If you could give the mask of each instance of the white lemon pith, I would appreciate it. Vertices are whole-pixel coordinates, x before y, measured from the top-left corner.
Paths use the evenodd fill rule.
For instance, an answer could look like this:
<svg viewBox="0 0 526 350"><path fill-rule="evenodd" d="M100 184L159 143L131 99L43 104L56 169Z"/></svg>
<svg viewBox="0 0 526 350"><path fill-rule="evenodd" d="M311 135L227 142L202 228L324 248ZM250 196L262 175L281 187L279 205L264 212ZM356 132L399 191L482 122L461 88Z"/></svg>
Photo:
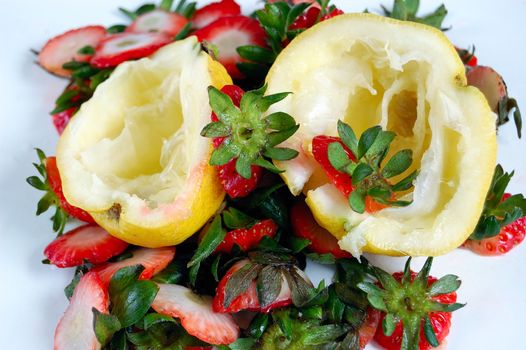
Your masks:
<svg viewBox="0 0 526 350"><path fill-rule="evenodd" d="M496 161L496 141L494 117L484 97L476 88L466 87L464 67L450 42L440 31L424 25L393 20L369 14L348 14L320 23L297 37L279 56L267 77L268 94L289 90L293 95L271 107L269 113L281 111L291 114L301 126L297 133L281 145L297 149L301 155L294 160L277 164L286 171L282 176L293 194L306 193L307 202L319 224L340 239L340 246L358 256L362 251L395 255L439 255L458 247L472 232L480 215ZM350 124L358 135L371 126L379 125L398 134L391 147L390 154L407 147L413 151L414 165L398 178L402 178L417 168L420 173L414 183L414 191L405 196L414 201L409 206L387 208L372 214L357 214L350 209L346 198L329 182L318 177L319 167L310 154L310 142L315 135L336 135L338 118Z"/></svg>
<svg viewBox="0 0 526 350"><path fill-rule="evenodd" d="M57 149L57 160L62 179L64 194L69 202L89 212L99 224L112 234L131 243L149 247L178 244L199 229L219 207L225 195L214 167L208 165L211 148L209 140L200 136L200 131L209 121L211 110L208 103L207 87L213 85L219 88L232 82L224 68L202 52L195 36L164 47L151 57L120 65L106 82L100 85L91 99L83 104L62 135Z"/></svg>

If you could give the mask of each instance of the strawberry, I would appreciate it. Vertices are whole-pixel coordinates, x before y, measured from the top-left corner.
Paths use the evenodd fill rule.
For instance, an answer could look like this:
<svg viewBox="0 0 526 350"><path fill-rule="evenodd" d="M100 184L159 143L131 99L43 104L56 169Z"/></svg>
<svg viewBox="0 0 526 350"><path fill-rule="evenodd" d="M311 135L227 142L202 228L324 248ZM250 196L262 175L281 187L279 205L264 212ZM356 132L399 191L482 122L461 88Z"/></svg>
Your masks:
<svg viewBox="0 0 526 350"><path fill-rule="evenodd" d="M297 17L295 21L289 26L289 30L306 29L312 27L317 22L321 12L321 9L318 7L310 6L304 13Z"/></svg>
<svg viewBox="0 0 526 350"><path fill-rule="evenodd" d="M266 306L262 308L258 299L257 284L255 278L251 281L246 289L232 300L228 306L225 303L227 297L228 289L233 287L227 286L233 275L246 266L251 263L249 259L245 259L238 262L231 267L220 281L216 289L216 294L213 300L213 308L215 312L226 313L235 313L244 310L268 313L273 309L287 306L292 303L291 295L291 291L286 278L282 275L281 284L281 288L277 296L272 300Z"/></svg>
<svg viewBox="0 0 526 350"><path fill-rule="evenodd" d="M60 136L69 122L78 109L78 107L72 107L70 108L65 110L58 113L52 115L52 120L55 127Z"/></svg>
<svg viewBox="0 0 526 350"><path fill-rule="evenodd" d="M89 62L92 56L91 54L83 54L78 51L89 46L95 48L106 34L106 29L102 26L88 26L76 29L70 30L49 40L43 47L38 56L38 63L44 68L51 73L66 77L71 76L71 71L63 68L64 64L71 61L84 62Z"/></svg>
<svg viewBox="0 0 526 350"><path fill-rule="evenodd" d="M249 179L246 179L237 173L235 167L236 159L232 159L227 163L218 167L220 180L227 194L232 198L238 198L247 196L250 193L256 188L261 178L263 172L261 167L252 165L251 168L251 175ZM245 92L239 87L235 85L225 85L220 91L229 96L235 106L239 107L241 99ZM214 147L217 148L221 145L225 138L226 137L216 137L212 139ZM219 120L215 112L212 112L211 117L212 122L218 122Z"/></svg>
<svg viewBox="0 0 526 350"><path fill-rule="evenodd" d="M514 173L505 173L501 165L497 165L494 174L490 188L488 191L484 205L484 209L475 229L463 246L481 255L501 255L508 252L524 240L526 233L526 200L522 194L512 195L504 192Z"/></svg>
<svg viewBox="0 0 526 350"><path fill-rule="evenodd" d="M364 349L367 344L373 339L377 331L378 327L381 317L381 312L373 308L369 307L366 312L365 319L362 324L358 330L359 338L360 349Z"/></svg>
<svg viewBox="0 0 526 350"><path fill-rule="evenodd" d="M180 14L159 9L155 9L155 10L145 13L139 16L127 27L126 32L135 33L160 33L174 37L187 25L188 21L185 17Z"/></svg>
<svg viewBox="0 0 526 350"><path fill-rule="evenodd" d="M95 334L93 324L93 307L102 313L108 313L109 305L109 298L108 293L97 274L90 272L80 278L79 282L75 288L68 307L59 322L55 331L54 340L54 350L94 349L100 349L101 346L98 341Z"/></svg>
<svg viewBox="0 0 526 350"><path fill-rule="evenodd" d="M212 87L209 88L209 102L212 108L211 123L205 126L201 132L201 136L212 138L215 149L212 154L210 164L219 167L219 177L226 191L231 198L244 197L255 189L261 177L263 167L274 172L281 171L265 158L275 159L284 161L296 157L298 153L291 149L274 147L290 137L299 127L290 115L283 113L274 113L263 118L262 114L273 104L285 98L289 93L285 93L263 96L267 86L260 89L246 92L236 86L227 85L220 91Z"/></svg>
<svg viewBox="0 0 526 350"><path fill-rule="evenodd" d="M463 49L455 46L455 48L457 52L465 66L470 67L476 67L478 63L478 60L474 53L475 53L475 48L473 45L472 49Z"/></svg>
<svg viewBox="0 0 526 350"><path fill-rule="evenodd" d="M244 253L256 247L264 236L274 237L278 228L272 219L268 219L258 222L249 228L242 228L230 231L226 235L224 239L217 247L215 251L220 252L230 253L234 245L238 245Z"/></svg>
<svg viewBox="0 0 526 350"><path fill-rule="evenodd" d="M412 151L408 149L400 150L389 159L386 159L390 145L397 135L391 131L385 131L379 126L372 127L364 131L359 140L351 127L340 120L337 125L339 138L326 136L315 136L312 141L312 155L320 165L330 180L348 199L350 207L356 212L360 213L377 211L388 206L408 206L409 201L396 200L396 192L409 190L417 174L415 170L394 185L388 180L403 173L410 168L412 161Z"/></svg>
<svg viewBox="0 0 526 350"><path fill-rule="evenodd" d="M448 275L438 280L429 274L433 258L427 259L422 269L418 274L410 271L410 258L408 258L404 272L398 272L392 275L376 267L372 267L372 271L379 281L377 285L367 282L358 283L358 287L365 292L371 305L382 312L381 319L382 327L378 327L374 339L384 348L389 350L400 349L408 350L413 349L427 350L440 345L448 335L451 324L451 313L465 305L456 303L457 297L456 291L461 283L456 276Z"/></svg>
<svg viewBox="0 0 526 350"><path fill-rule="evenodd" d="M351 254L341 249L338 244L338 240L326 230L317 224L310 210L304 202L297 202L292 208L290 212L291 223L294 234L299 237L310 241L309 249L318 254L331 254L338 258L352 258Z"/></svg>
<svg viewBox="0 0 526 350"><path fill-rule="evenodd" d="M207 5L197 10L192 20L192 24L195 29L199 29L204 27L223 17L234 16L241 15L241 9L239 5L235 0L221 0L218 2L214 2Z"/></svg>
<svg viewBox="0 0 526 350"><path fill-rule="evenodd" d="M480 255L490 256L506 254L508 252L523 241L526 236L526 217L522 217L501 228L499 233L495 236L480 240L474 240L470 239L465 242L463 246Z"/></svg>
<svg viewBox="0 0 526 350"><path fill-rule="evenodd" d="M340 15L344 14L345 13L341 10L337 8L334 8L328 13L324 15L320 18L320 22L323 21L327 20Z"/></svg>
<svg viewBox="0 0 526 350"><path fill-rule="evenodd" d="M46 211L52 206L56 207L53 219L53 230L61 234L68 220L69 216L71 216L88 223L95 223L92 217L85 211L70 204L63 195L62 186L60 175L56 163L56 157L47 157L41 149L36 149L41 164L32 163L42 177L32 176L26 179L29 184L37 189L45 192L44 196L39 201L37 207L37 216Z"/></svg>
<svg viewBox="0 0 526 350"><path fill-rule="evenodd" d="M348 175L343 172L336 170L331 164L328 157L328 148L331 143L339 142L350 159L356 159L353 154L341 140L341 138L322 135L321 136L317 136L312 139L312 153L314 158L321 166L327 176L330 180L338 189L341 192L347 197L353 190L352 180Z"/></svg>
<svg viewBox="0 0 526 350"><path fill-rule="evenodd" d="M519 139L521 136L522 123L521 114L517 102L514 98L509 97L506 84L500 74L490 67L484 66L475 66L467 70L466 76L469 85L477 87L485 96L491 109L497 114L497 118L496 122L497 128L509 121L509 115L513 110L513 116Z"/></svg>
<svg viewBox="0 0 526 350"><path fill-rule="evenodd" d="M100 42L96 49L96 52L91 61L92 65L98 68L114 67L125 61L137 59L151 55L161 47L173 41L171 37L162 33L120 33L108 36Z"/></svg>
<svg viewBox="0 0 526 350"><path fill-rule="evenodd" d="M239 336L239 328L235 322L231 315L218 313L214 312L212 308L212 299L207 296L200 296L195 294L189 289L180 285L170 284L158 284L159 290L151 306L156 312L174 317L179 318L182 326L189 334L207 343L218 345L229 344L234 342Z"/></svg>
<svg viewBox="0 0 526 350"><path fill-rule="evenodd" d="M227 70L230 76L235 79L244 78L236 65L243 62L236 48L245 45L253 45L266 46L265 32L260 26L258 21L249 17L238 15L239 16L223 17L194 32L200 42L207 42L213 44L217 49L217 59Z"/></svg>
<svg viewBox="0 0 526 350"><path fill-rule="evenodd" d="M98 265L93 268L92 271L97 272L104 284L108 285L113 275L120 269L128 266L141 265L145 268L141 274L139 279L147 280L162 270L171 262L175 255L175 247L164 247L162 248L139 248L131 252L132 256L129 258L115 262L109 262Z"/></svg>
<svg viewBox="0 0 526 350"><path fill-rule="evenodd" d="M128 247L128 243L112 236L102 228L98 226L89 224L77 228L57 238L45 248L44 254L51 263L62 268L82 265L85 261L94 264L105 262L112 257L120 254Z"/></svg>

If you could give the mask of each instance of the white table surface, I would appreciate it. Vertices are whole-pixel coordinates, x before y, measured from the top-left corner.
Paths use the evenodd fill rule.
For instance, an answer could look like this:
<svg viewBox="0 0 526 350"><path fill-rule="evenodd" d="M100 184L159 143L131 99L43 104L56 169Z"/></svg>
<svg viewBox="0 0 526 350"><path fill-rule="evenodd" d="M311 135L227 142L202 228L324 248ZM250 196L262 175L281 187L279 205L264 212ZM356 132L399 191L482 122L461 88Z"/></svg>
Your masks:
<svg viewBox="0 0 526 350"><path fill-rule="evenodd" d="M117 11L118 6L133 8L142 1L113 1L101 0L79 1L66 0L26 1L0 0L1 13L0 30L2 41L0 55L0 188L0 348L33 350L52 349L54 329L67 304L63 289L71 279L72 271L41 264L42 251L53 237L48 213L36 218L34 214L40 193L26 185L25 178L35 173L31 164L36 158L33 148L38 146L52 156L58 138L48 114L53 105L54 100L64 87L65 81L47 74L33 63L34 57L28 49L38 49L51 37L72 28L90 24L111 25L125 20ZM432 273L437 276L447 273L458 274L464 282L459 293L459 301L469 303L466 307L455 313L447 350L484 349L525 349L522 317L526 314L526 243L504 257L484 258L460 249L437 259ZM525 26L526 0L506 0L497 2L489 0L469 1L444 0L449 12L445 25L454 27L446 33L456 45L464 47L476 44L479 63L492 66L505 77L511 95L519 100L526 118L526 31ZM526 192L526 140L516 140L514 125L509 124L499 133L499 161L508 170L517 169L511 187L512 192ZM361 11L367 7L373 12L379 10L379 1L333 0L335 4L347 11ZM400 270L404 259L374 256L373 261L391 271ZM308 269L314 280L321 278L326 270L322 267L314 266ZM246 14L255 7L256 0L240 1ZM439 5L440 1L423 0L423 10L429 10ZM415 269L423 259L416 259ZM382 1L390 7L391 1Z"/></svg>

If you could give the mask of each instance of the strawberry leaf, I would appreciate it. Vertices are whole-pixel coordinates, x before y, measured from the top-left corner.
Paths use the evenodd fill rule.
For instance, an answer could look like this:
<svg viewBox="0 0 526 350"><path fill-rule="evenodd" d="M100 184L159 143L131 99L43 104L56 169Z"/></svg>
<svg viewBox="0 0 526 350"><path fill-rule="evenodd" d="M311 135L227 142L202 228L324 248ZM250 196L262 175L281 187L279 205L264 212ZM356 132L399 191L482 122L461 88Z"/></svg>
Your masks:
<svg viewBox="0 0 526 350"><path fill-rule="evenodd" d="M424 332L426 339L429 343L431 346L435 347L435 348L439 346L439 343L434 330L432 326L431 321L429 315L426 315L424 319Z"/></svg>
<svg viewBox="0 0 526 350"><path fill-rule="evenodd" d="M225 286L225 294L224 305L227 309L233 301L241 294L248 290L252 281L256 279L259 273L263 268L260 264L248 263L240 269L233 274L227 282Z"/></svg>
<svg viewBox="0 0 526 350"><path fill-rule="evenodd" d="M94 331L98 341L103 347L110 341L114 334L122 328L121 324L116 316L108 314L104 314L95 308L92 308L94 319Z"/></svg>
<svg viewBox="0 0 526 350"><path fill-rule="evenodd" d="M221 122L212 122L207 125L203 128L201 132L201 136L212 138L219 137L225 137L230 135L231 134L231 130L226 125Z"/></svg>
<svg viewBox="0 0 526 350"><path fill-rule="evenodd" d="M266 148L263 154L266 157L280 161L284 161L292 159L298 156L298 151L288 148Z"/></svg>
<svg viewBox="0 0 526 350"><path fill-rule="evenodd" d="M270 265L263 267L257 278L257 292L259 301L262 308L264 308L272 304L277 298L281 290L282 286L282 274L279 269L273 266Z"/></svg>
<svg viewBox="0 0 526 350"><path fill-rule="evenodd" d="M385 166L382 171L382 175L386 178L390 178L399 175L405 171L409 168L412 162L412 150L406 149L398 152L392 157L390 159Z"/></svg>

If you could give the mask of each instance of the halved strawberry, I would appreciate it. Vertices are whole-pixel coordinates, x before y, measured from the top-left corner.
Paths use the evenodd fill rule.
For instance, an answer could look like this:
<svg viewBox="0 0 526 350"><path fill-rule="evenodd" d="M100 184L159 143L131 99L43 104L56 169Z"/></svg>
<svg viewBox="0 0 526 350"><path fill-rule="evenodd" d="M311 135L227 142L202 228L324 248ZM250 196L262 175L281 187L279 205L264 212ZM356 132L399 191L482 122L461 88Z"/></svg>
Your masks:
<svg viewBox="0 0 526 350"><path fill-rule="evenodd" d="M93 326L93 307L102 313L108 313L109 305L109 297L106 289L97 274L89 271L88 273L82 276L74 291L69 304L64 314L60 320L55 331L54 340L54 350L67 350L100 349L101 346L96 337Z"/></svg>
<svg viewBox="0 0 526 350"><path fill-rule="evenodd" d="M264 31L260 26L258 21L252 18L244 16L232 16L230 17L223 17L194 32L200 42L208 42L214 45L218 50L218 61L226 68L228 72L233 78L238 79L244 77L235 64L243 62L237 51L238 46L251 45L266 46L266 35Z"/></svg>
<svg viewBox="0 0 526 350"><path fill-rule="evenodd" d="M121 253L128 247L128 243L112 236L105 230L98 226L89 224L77 228L57 238L46 247L43 254L49 259L51 263L61 268L81 265L85 262L89 262L94 264L106 262L108 259Z"/></svg>
<svg viewBox="0 0 526 350"><path fill-rule="evenodd" d="M338 240L328 231L318 225L307 205L303 202L297 202L292 208L290 212L290 216L292 228L295 235L301 238L308 239L312 243L307 247L314 252L320 254L331 254L338 258L352 258L351 254L341 249L338 244Z"/></svg>
<svg viewBox="0 0 526 350"><path fill-rule="evenodd" d="M159 290L151 306L156 312L174 317L179 318L182 326L188 333L205 342L217 345L229 344L235 341L239 336L239 328L235 322L231 315L223 314L214 312L212 308L212 299L207 296L201 296L197 295L187 288L179 285L171 284L158 284Z"/></svg>
<svg viewBox="0 0 526 350"><path fill-rule="evenodd" d="M169 36L175 36L185 27L189 20L177 13L169 12L161 9L157 9L143 14L139 16L127 27L126 32L137 33L162 33Z"/></svg>
<svg viewBox="0 0 526 350"><path fill-rule="evenodd" d="M469 85L476 87L483 92L488 102L490 107L493 111L497 111L499 101L507 95L507 90L506 85L503 79L495 70L490 67L484 66L477 66L467 71L466 75Z"/></svg>
<svg viewBox="0 0 526 350"><path fill-rule="evenodd" d="M239 5L235 0L221 0L218 2L214 2L207 5L197 10L192 20L192 24L194 28L199 29L204 27L220 18L225 17L232 16L236 16L241 14L241 9Z"/></svg>
<svg viewBox="0 0 526 350"><path fill-rule="evenodd" d="M275 222L270 219L269 219L258 222L249 228L243 228L234 230L227 233L223 241L217 247L215 251L220 252L230 253L234 245L235 244L239 246L242 251L248 251L256 247L264 236L274 237L278 228Z"/></svg>
<svg viewBox="0 0 526 350"><path fill-rule="evenodd" d="M71 71L67 70L62 67L64 64L73 60L81 62L87 62L91 59L91 55L80 54L78 51L87 46L96 47L106 34L106 29L102 26L94 25L96 26L88 26L70 30L49 40L43 47L38 56L38 61L41 66L51 73L66 77L71 76Z"/></svg>
<svg viewBox="0 0 526 350"><path fill-rule="evenodd" d="M233 313L245 310L266 313L273 309L287 306L292 303L290 287L285 277L282 275L281 289L275 300L267 306L262 309L257 294L257 285L255 279L251 282L247 290L239 295L227 306L225 306L226 286L232 275L249 263L251 260L245 259L238 262L231 267L220 281L216 289L216 294L213 300L213 308L215 312L226 313Z"/></svg>
<svg viewBox="0 0 526 350"><path fill-rule="evenodd" d="M137 59L151 55L161 47L173 41L172 37L161 33L120 33L109 36L100 42L90 63L97 68L102 68L113 67L125 61Z"/></svg>
<svg viewBox="0 0 526 350"><path fill-rule="evenodd" d="M135 265L142 265L146 269L140 274L140 279L147 280L162 270L171 262L175 255L175 247L163 247L161 248L138 248L132 252L132 257L119 261L105 263L94 267L92 271L97 272L104 284L108 285L113 275L122 268Z"/></svg>

